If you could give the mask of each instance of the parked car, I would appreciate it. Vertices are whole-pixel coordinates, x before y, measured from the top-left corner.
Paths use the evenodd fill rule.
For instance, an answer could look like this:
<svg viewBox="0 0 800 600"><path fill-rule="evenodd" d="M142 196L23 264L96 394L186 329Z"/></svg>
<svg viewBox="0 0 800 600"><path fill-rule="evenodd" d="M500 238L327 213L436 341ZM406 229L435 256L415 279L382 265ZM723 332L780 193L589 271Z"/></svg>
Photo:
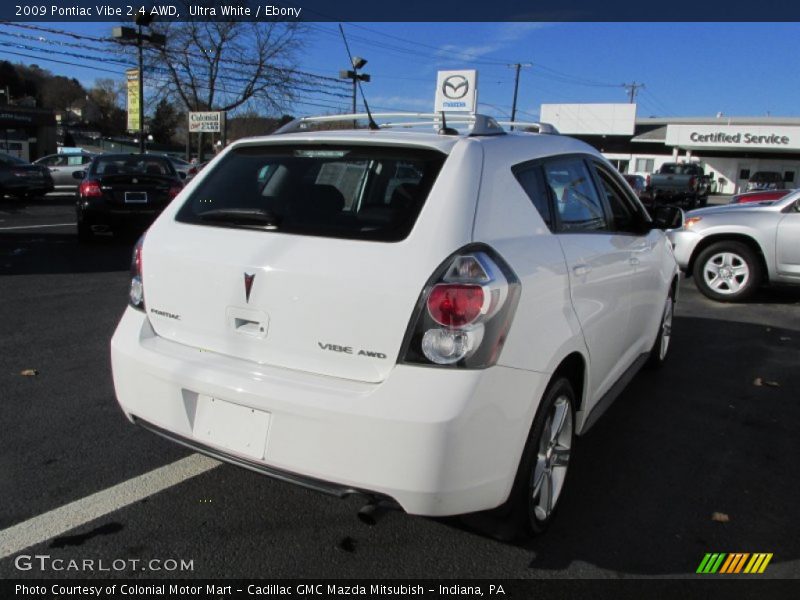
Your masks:
<svg viewBox="0 0 800 600"><path fill-rule="evenodd" d="M690 208L707 204L710 185L710 179L704 172L702 167L695 163L663 163L657 173L650 175L649 192L655 202L672 202L681 204Z"/></svg>
<svg viewBox="0 0 800 600"><path fill-rule="evenodd" d="M0 198L7 195L22 199L43 195L53 190L53 181L51 175L45 167L29 163L17 157L4 153L0 153Z"/></svg>
<svg viewBox="0 0 800 600"><path fill-rule="evenodd" d="M180 158L169 156L168 157L180 178L186 182L190 181L199 171L198 166L190 163Z"/></svg>
<svg viewBox="0 0 800 600"><path fill-rule="evenodd" d="M777 200L784 197L796 190L785 190L765 190L750 192L734 195L731 199L729 203L734 204L771 201Z"/></svg>
<svg viewBox="0 0 800 600"><path fill-rule="evenodd" d="M75 179L75 174L84 171L95 155L91 153L83 152L74 153L56 154L45 156L33 162L35 164L47 167L53 180L55 193L74 193L79 185L79 180Z"/></svg>
<svg viewBox="0 0 800 600"><path fill-rule="evenodd" d="M746 191L765 190L777 190L784 189L785 186L782 173L770 171L756 171L750 178L746 187Z"/></svg>
<svg viewBox="0 0 800 600"><path fill-rule="evenodd" d="M751 296L762 283L785 284L800 284L800 191L771 202L730 204L687 212L684 226L669 233L675 248L675 255L682 269L692 275L698 290L711 299L730 302L745 300Z"/></svg>
<svg viewBox="0 0 800 600"><path fill-rule="evenodd" d="M559 135L507 133L492 119L478 115L469 133L378 130L300 131L313 118L294 122L275 135L235 141L161 214L134 249L129 305L111 341L114 385L120 406L131 421L189 448L276 478L341 496L358 494L373 502L386 498L413 515L449 515L491 510L487 518L521 533L542 531L551 521L561 497L576 434L584 434L643 364L660 365L668 356L679 273L670 243L613 166L594 147ZM660 226L680 224L681 210L662 206Z"/></svg>
<svg viewBox="0 0 800 600"><path fill-rule="evenodd" d="M104 154L94 158L86 172L75 173L75 178L81 180L77 193L76 205L78 234L80 240L89 241L97 234L109 234L123 227L145 229L166 206L181 190L183 185L170 161L162 156L143 154Z"/></svg>

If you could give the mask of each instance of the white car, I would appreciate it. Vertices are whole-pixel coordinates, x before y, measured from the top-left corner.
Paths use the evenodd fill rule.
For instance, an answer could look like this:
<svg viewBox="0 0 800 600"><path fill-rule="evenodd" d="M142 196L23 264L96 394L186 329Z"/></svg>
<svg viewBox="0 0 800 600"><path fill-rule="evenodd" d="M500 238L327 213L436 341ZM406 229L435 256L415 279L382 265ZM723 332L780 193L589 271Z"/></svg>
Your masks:
<svg viewBox="0 0 800 600"><path fill-rule="evenodd" d="M489 514L522 532L541 532L549 523L561 495L575 435L585 432L644 363L659 364L667 357L679 271L668 241L613 166L588 144L555 134L506 133L494 120L476 114L472 129L461 135L446 127L440 134L408 130L303 131L301 127L326 118L305 119L286 128L294 132L237 141L200 173L159 217L135 249L129 305L111 341L113 374L119 404L133 422L200 452L276 477L341 496L358 492L371 500L391 500L412 515L451 515L496 509ZM400 115L373 115L398 122Z"/></svg>

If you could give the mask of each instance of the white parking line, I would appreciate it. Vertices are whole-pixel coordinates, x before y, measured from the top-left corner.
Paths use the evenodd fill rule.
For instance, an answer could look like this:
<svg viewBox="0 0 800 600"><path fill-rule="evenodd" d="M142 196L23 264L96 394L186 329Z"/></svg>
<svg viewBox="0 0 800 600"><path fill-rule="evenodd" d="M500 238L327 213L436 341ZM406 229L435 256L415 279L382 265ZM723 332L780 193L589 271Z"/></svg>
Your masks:
<svg viewBox="0 0 800 600"><path fill-rule="evenodd" d="M72 226L76 224L75 222L71 222L71 223L51 224L36 225L20 226L4 227L0 227L0 231L5 230L27 229L38 228L55 227Z"/></svg>
<svg viewBox="0 0 800 600"><path fill-rule="evenodd" d="M8 528L0 532L0 560L22 550L48 540L103 516L111 513L210 470L222 464L217 461L199 454L194 454L185 458L60 507Z"/></svg>

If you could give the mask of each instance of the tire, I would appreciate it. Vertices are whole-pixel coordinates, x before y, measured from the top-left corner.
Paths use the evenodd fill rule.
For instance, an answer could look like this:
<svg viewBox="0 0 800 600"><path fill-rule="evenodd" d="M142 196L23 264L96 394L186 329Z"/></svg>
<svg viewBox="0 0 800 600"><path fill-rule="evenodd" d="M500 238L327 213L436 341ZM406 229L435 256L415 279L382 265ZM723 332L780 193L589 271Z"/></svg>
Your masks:
<svg viewBox="0 0 800 600"><path fill-rule="evenodd" d="M545 393L529 433L509 498L505 504L494 511L500 530L513 533L504 537L528 537L544 532L552 522L564 490L570 458L575 438L575 395L569 380L562 377L552 382ZM554 418L562 424L555 433L551 426ZM547 500L549 496L549 509Z"/></svg>
<svg viewBox="0 0 800 600"><path fill-rule="evenodd" d="M763 278L763 271L760 260L749 246L743 243L734 241L723 241L711 245L700 253L694 263L693 276L698 290L710 299L723 302L738 302L746 300L753 295L760 285Z"/></svg>
<svg viewBox="0 0 800 600"><path fill-rule="evenodd" d="M667 358L671 340L672 327L674 312L674 292L671 290L666 299L662 313L657 336L653 346L650 351L647 362L645 366L652 369L657 369L662 367Z"/></svg>

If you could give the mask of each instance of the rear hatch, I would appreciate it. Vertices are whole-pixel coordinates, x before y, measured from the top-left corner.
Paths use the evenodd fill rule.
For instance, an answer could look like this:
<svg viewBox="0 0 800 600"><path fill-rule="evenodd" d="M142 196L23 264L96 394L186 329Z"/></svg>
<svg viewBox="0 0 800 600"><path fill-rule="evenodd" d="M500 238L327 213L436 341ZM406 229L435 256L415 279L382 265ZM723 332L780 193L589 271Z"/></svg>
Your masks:
<svg viewBox="0 0 800 600"><path fill-rule="evenodd" d="M169 195L170 189L179 184L171 177L157 176L133 173L105 176L100 180L101 188L109 205L116 208L141 209L153 206L163 206L168 203L170 199Z"/></svg>
<svg viewBox="0 0 800 600"><path fill-rule="evenodd" d="M394 365L421 289L435 267L452 250L446 224L430 223L426 248L410 235L421 213L426 223L439 217L427 201L437 195L436 180L448 155L432 148L367 146L342 143L324 146L270 145L235 147L206 174L175 213L174 221L157 223L144 242L143 265L146 311L157 334L183 344L259 363L373 383L384 379ZM469 239L475 197L461 199L468 218L460 220L458 244ZM478 167L462 178L464 187L477 196ZM457 187L444 196L462 191Z"/></svg>
<svg viewBox="0 0 800 600"><path fill-rule="evenodd" d="M94 180L98 182L106 202L113 211L153 211L164 207L182 186L173 167L167 159L159 156L139 155L105 155L97 158L93 164L88 176L88 180Z"/></svg>

